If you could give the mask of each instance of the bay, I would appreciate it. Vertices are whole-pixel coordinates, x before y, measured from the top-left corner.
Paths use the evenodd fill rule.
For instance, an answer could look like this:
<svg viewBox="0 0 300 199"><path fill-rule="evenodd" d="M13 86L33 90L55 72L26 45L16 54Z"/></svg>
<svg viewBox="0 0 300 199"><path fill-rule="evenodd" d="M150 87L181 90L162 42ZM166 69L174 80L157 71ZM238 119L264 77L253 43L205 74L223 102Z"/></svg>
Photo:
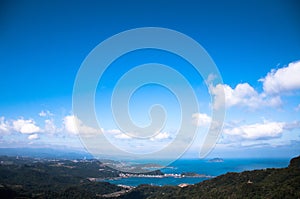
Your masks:
<svg viewBox="0 0 300 199"><path fill-rule="evenodd" d="M262 169L269 168L282 168L288 166L289 162L289 158L266 158L262 159L247 158L243 159L226 159L222 162L212 162L208 160L198 159L180 159L174 162L167 167L160 170L164 173L169 174L180 174L188 172L202 174L206 177L164 177L160 178L154 177L132 177L104 180L113 184L122 185L133 186L135 187L142 184L147 184L160 186L169 185L189 184L193 184L198 183L204 180L210 179L210 177L215 177L224 174L228 172L240 172L248 170ZM144 161L150 163L154 162L157 163L157 161L146 160L148 161Z"/></svg>

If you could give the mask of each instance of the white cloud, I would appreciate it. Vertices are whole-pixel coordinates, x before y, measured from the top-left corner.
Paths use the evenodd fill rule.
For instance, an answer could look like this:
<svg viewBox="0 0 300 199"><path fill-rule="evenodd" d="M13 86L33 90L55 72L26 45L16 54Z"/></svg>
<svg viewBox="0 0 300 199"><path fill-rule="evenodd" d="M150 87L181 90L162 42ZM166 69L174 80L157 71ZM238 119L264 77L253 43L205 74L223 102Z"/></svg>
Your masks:
<svg viewBox="0 0 300 199"><path fill-rule="evenodd" d="M104 131L110 134L119 134L122 132L118 129L112 129Z"/></svg>
<svg viewBox="0 0 300 199"><path fill-rule="evenodd" d="M217 77L217 75L215 74L209 74L209 76L207 78L206 82L207 84L211 84Z"/></svg>
<svg viewBox="0 0 300 199"><path fill-rule="evenodd" d="M65 116L63 120L64 126L65 128L69 133L76 134L78 133L75 121L75 116L71 115L67 116Z"/></svg>
<svg viewBox="0 0 300 199"><path fill-rule="evenodd" d="M39 114L40 117L44 117L47 116L46 112L45 111L41 111Z"/></svg>
<svg viewBox="0 0 300 199"><path fill-rule="evenodd" d="M39 114L40 117L52 116L55 114L53 114L48 110L44 111L43 109Z"/></svg>
<svg viewBox="0 0 300 199"><path fill-rule="evenodd" d="M197 125L198 126L206 126L210 124L211 122L211 117L204 113L196 113L192 115L193 120L193 124Z"/></svg>
<svg viewBox="0 0 300 199"><path fill-rule="evenodd" d="M30 140L34 140L39 138L38 134L31 134L33 135L29 135L28 138Z"/></svg>
<svg viewBox="0 0 300 199"><path fill-rule="evenodd" d="M12 122L12 127L14 130L23 134L29 134L39 132L41 132L40 126L39 128L35 123L35 121L31 119L27 120L21 119L19 119Z"/></svg>
<svg viewBox="0 0 300 199"><path fill-rule="evenodd" d="M263 82L263 87L264 91L268 94L278 94L282 92L286 92L300 89L300 61L296 62L291 63L286 67L281 68L277 70L274 69L269 72L265 78L259 80Z"/></svg>
<svg viewBox="0 0 300 199"><path fill-rule="evenodd" d="M118 139L131 139L131 137L126 134L122 133L115 135L114 137Z"/></svg>
<svg viewBox="0 0 300 199"><path fill-rule="evenodd" d="M46 119L45 122L44 132L49 133L55 133L59 131L59 130L54 123L55 122L51 119Z"/></svg>
<svg viewBox="0 0 300 199"><path fill-rule="evenodd" d="M224 134L228 135L241 137L245 139L268 139L277 137L281 136L284 130L284 128L286 124L283 122L265 122L263 123L257 123L249 125L244 125L237 127L229 128L225 128L224 130Z"/></svg>
<svg viewBox="0 0 300 199"><path fill-rule="evenodd" d="M226 107L241 106L252 108L267 107L265 106L274 107L279 107L282 103L280 95L284 94L284 93L293 91L300 90L300 61L291 63L286 67L281 68L276 70L274 69L269 72L266 77L258 80L263 83L263 92L259 93L250 85L246 83L237 84L235 88L230 87L229 85L223 84L219 84L215 86L210 85L210 91L213 96L214 100L213 108L217 109L224 106L224 102L223 95L225 92L225 101ZM300 110L300 107L295 110Z"/></svg>
<svg viewBox="0 0 300 199"><path fill-rule="evenodd" d="M131 137L124 133L123 133L118 129L110 129L106 130L102 129L102 132L106 133L110 135L113 135L114 138L121 139L131 139Z"/></svg>
<svg viewBox="0 0 300 199"><path fill-rule="evenodd" d="M224 106L224 102L222 96L224 91L225 95L225 102L227 109L228 107L237 106L243 106L253 108L257 108L263 106L270 106L275 107L280 105L281 104L281 100L279 96L274 96L270 97L263 93L259 94L254 88L247 83L241 83L243 84L238 84L235 88L231 88L229 85L223 84L219 84L214 87L211 87L210 90L214 98L215 102L213 106L216 110L217 109Z"/></svg>
<svg viewBox="0 0 300 199"><path fill-rule="evenodd" d="M80 133L82 135L89 136L94 135L98 133L101 133L101 131L100 129L96 129L92 127L88 126L84 124L83 123L83 122L73 115L67 115L69 116L65 116L63 120L65 130L70 133L72 134L76 134Z"/></svg>
<svg viewBox="0 0 300 199"><path fill-rule="evenodd" d="M161 132L155 136L149 139L152 141L159 140L169 139L170 138L170 134L166 132Z"/></svg>
<svg viewBox="0 0 300 199"><path fill-rule="evenodd" d="M256 101L258 94L248 83L244 83L242 84L238 84L233 90L229 85L223 84L219 84L211 89L212 93L215 97L215 105L214 103L215 108L218 108L224 106L222 101L220 97L219 98L220 94L224 89L225 97L225 102L227 107L229 107L237 105L249 105L249 101L250 102Z"/></svg>
<svg viewBox="0 0 300 199"><path fill-rule="evenodd" d="M117 129L111 129L107 130L102 130L106 132L104 133L107 133L111 135L113 135L114 138L119 139L132 139L132 137L122 132L121 130Z"/></svg>
<svg viewBox="0 0 300 199"><path fill-rule="evenodd" d="M0 117L0 133L9 133L10 129L10 127L8 123L5 119L4 117Z"/></svg>

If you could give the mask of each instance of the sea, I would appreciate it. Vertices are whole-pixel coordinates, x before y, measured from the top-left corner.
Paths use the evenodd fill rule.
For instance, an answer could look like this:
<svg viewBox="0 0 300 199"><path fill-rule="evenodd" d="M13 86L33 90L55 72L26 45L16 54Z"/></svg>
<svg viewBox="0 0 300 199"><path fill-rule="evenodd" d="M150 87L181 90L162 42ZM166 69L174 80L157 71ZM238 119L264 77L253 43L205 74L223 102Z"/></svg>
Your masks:
<svg viewBox="0 0 300 199"><path fill-rule="evenodd" d="M288 166L290 159L284 158L278 158L252 159L254 158L248 159L223 159L223 162L212 162L208 160L202 159L180 159L174 162L167 167L160 170L164 173L169 174L179 174L189 172L206 175L203 177L165 177L161 178L153 177L133 177L113 179L105 180L106 181L118 185L134 186L135 187L142 184L147 184L159 186L170 185L189 184L193 184L224 174L228 172L239 172L259 169L274 168L283 168Z"/></svg>

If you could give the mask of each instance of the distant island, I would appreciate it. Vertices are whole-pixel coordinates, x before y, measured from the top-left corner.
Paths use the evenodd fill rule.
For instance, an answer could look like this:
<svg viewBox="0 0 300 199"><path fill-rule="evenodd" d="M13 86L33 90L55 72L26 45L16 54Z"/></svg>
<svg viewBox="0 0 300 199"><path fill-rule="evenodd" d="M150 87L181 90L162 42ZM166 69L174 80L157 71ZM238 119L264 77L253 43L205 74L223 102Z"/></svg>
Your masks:
<svg viewBox="0 0 300 199"><path fill-rule="evenodd" d="M221 158L215 158L208 160L208 162L223 162L225 161Z"/></svg>

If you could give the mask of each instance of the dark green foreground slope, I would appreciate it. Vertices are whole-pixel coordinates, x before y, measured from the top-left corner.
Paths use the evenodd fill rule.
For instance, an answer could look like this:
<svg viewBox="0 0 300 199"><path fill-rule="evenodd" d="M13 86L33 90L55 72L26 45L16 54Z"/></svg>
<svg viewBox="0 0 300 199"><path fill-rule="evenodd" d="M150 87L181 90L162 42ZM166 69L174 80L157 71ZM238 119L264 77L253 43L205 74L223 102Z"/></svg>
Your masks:
<svg viewBox="0 0 300 199"><path fill-rule="evenodd" d="M24 158L8 157L2 156L0 159L0 198L6 199L15 198L35 198L40 199L49 198L101 198L102 195L122 190L122 188L105 182L93 182L87 179L92 177L94 178L117 177L119 172L103 165L99 162L94 160L77 162L66 160L51 161L46 159L38 160L30 158Z"/></svg>
<svg viewBox="0 0 300 199"><path fill-rule="evenodd" d="M204 181L200 183L182 188L176 187L158 187L146 185L140 186L125 195L122 196L123 199L132 199L137 198L141 199L146 198L157 198L161 199L168 198L184 198L188 199L195 198L201 198L205 199L214 198L228 198L232 199L237 198L272 198L276 199L283 198L300 198L300 156L291 160L289 165L287 168L277 169L270 169L247 171L240 173L228 173L217 177L213 179Z"/></svg>

